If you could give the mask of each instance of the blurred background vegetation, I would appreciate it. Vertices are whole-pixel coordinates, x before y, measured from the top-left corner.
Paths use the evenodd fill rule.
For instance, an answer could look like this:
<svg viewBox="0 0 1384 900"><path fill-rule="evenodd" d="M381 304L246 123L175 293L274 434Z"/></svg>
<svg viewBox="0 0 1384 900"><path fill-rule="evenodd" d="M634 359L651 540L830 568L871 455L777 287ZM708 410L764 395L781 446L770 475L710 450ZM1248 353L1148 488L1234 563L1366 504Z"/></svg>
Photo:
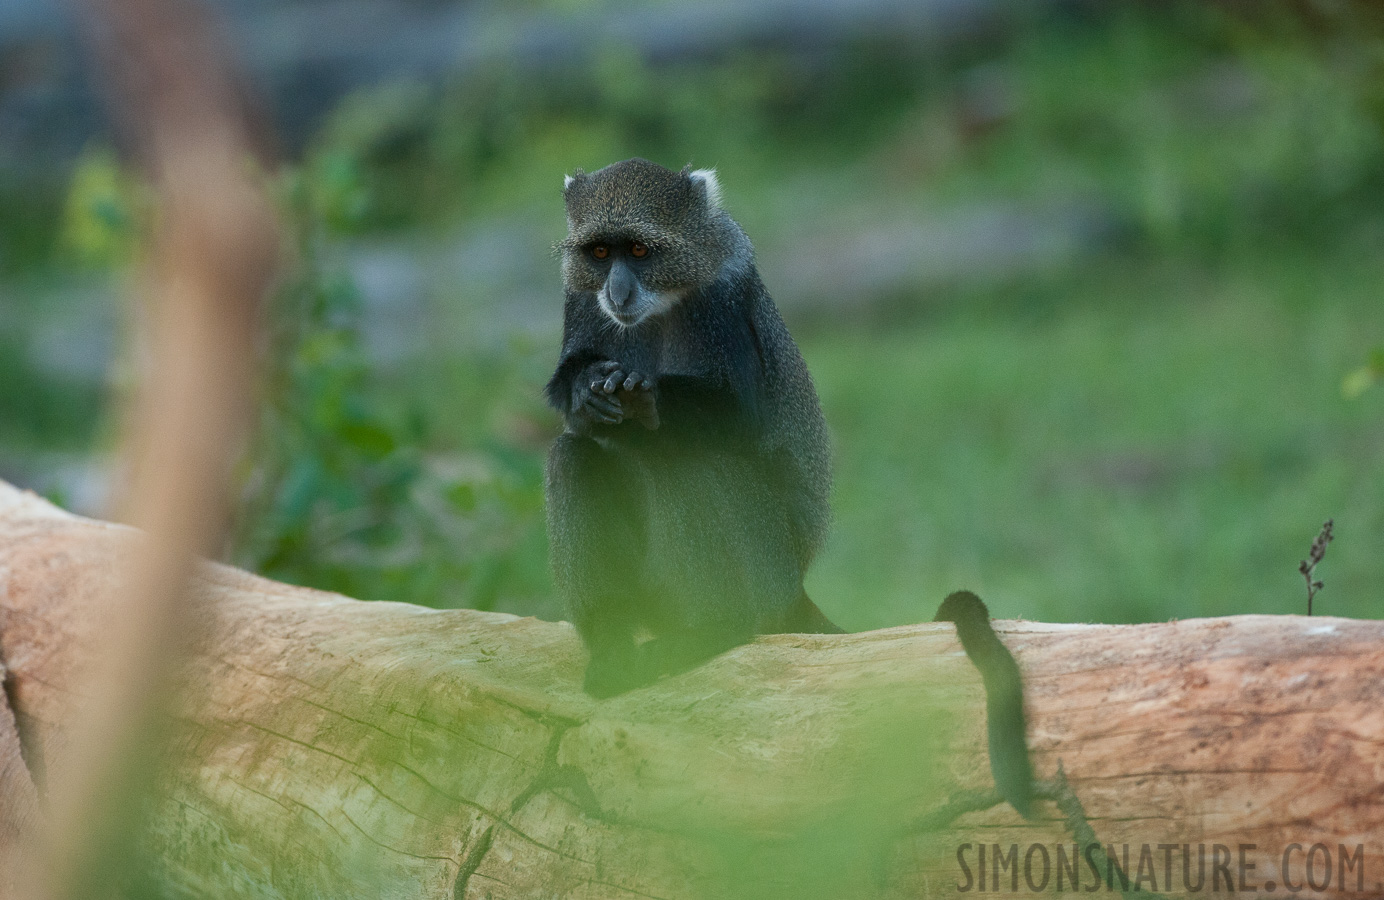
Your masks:
<svg viewBox="0 0 1384 900"><path fill-rule="evenodd" d="M241 516L226 558L272 577L359 596L557 617L543 536L542 457L559 424L539 395L557 355L561 290L551 244L562 235L561 176L632 156L719 168L729 208L756 242L761 268L813 371L836 445L835 532L807 587L836 621L855 630L927 619L948 590L977 589L999 617L1128 623L1200 615L1305 612L1307 594L1297 565L1326 517L1338 535L1319 570L1318 614L1384 616L1384 385L1384 77L1384 30L1368 5L841 0L794 3L376 0L226 0L218 5L264 93L289 163L274 183L292 229L295 261L270 310L262 430L240 466ZM0 16L0 476L97 515L110 493L111 414L123 394L129 353L119 326L146 206L82 75L69 26L38 0L19 0Z"/></svg>

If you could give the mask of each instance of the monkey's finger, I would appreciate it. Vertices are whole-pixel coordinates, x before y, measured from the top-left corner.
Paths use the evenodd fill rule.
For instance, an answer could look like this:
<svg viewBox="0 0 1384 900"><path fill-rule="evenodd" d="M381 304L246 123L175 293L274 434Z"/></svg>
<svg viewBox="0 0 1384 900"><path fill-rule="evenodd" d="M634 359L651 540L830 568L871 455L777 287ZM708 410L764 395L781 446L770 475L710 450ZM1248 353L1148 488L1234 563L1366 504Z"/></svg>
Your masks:
<svg viewBox="0 0 1384 900"><path fill-rule="evenodd" d="M622 386L625 391L633 391L641 389L648 379L643 376L638 372L630 373L624 381Z"/></svg>
<svg viewBox="0 0 1384 900"><path fill-rule="evenodd" d="M655 386L655 382L653 376L646 376L639 385L640 389L646 391L652 391Z"/></svg>
<svg viewBox="0 0 1384 900"><path fill-rule="evenodd" d="M602 375L608 375L615 370L621 368L621 363L611 360L607 360L596 364L595 369Z"/></svg>
<svg viewBox="0 0 1384 900"><path fill-rule="evenodd" d="M592 409L608 415L621 415L623 411L622 406L618 400L612 397L599 395L592 395L587 401L586 405Z"/></svg>
<svg viewBox="0 0 1384 900"><path fill-rule="evenodd" d="M609 376L604 383L603 389L604 393L609 394L614 393L625 379L624 372L618 370Z"/></svg>
<svg viewBox="0 0 1384 900"><path fill-rule="evenodd" d="M591 404L586 407L586 414L595 421L608 425L618 424L623 421L623 413L619 408L614 409L604 408Z"/></svg>

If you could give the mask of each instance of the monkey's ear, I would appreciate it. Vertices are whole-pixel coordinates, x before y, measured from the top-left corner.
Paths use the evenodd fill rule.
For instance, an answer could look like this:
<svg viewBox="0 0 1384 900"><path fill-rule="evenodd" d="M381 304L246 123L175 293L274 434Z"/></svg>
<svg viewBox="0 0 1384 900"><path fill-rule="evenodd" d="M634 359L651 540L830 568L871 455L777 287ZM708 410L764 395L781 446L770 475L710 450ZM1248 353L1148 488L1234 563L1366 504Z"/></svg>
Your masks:
<svg viewBox="0 0 1384 900"><path fill-rule="evenodd" d="M719 208L721 201L721 191L718 179L714 169L700 169L689 172L688 176L694 185L702 190L709 207Z"/></svg>
<svg viewBox="0 0 1384 900"><path fill-rule="evenodd" d="M574 170L574 175L564 175L564 193L576 182L586 178L586 173L579 168Z"/></svg>

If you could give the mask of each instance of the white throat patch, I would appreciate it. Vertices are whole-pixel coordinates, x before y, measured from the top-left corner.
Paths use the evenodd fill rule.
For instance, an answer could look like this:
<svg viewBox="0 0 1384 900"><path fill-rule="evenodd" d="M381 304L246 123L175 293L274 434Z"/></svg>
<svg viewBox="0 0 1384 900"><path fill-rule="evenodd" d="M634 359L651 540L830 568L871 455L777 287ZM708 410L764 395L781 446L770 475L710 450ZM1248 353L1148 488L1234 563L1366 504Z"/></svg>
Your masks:
<svg viewBox="0 0 1384 900"><path fill-rule="evenodd" d="M683 298L683 292L679 291L650 292L641 285L636 287L635 303L621 316L609 299L608 285L603 285L596 295L599 306L609 319L622 329L633 328L647 319L667 312Z"/></svg>

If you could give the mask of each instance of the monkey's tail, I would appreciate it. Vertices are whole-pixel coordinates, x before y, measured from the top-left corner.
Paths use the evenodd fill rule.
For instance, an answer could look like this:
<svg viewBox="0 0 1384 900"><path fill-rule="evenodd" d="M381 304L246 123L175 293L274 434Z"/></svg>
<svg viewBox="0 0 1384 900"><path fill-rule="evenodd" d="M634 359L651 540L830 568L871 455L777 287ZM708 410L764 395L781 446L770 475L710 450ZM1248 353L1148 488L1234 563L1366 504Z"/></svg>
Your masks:
<svg viewBox="0 0 1384 900"><path fill-rule="evenodd" d="M986 692L988 744L992 774L1001 795L1026 819L1031 817L1034 788L1032 767L1026 743L1026 721L1023 704L1023 686L1020 672L1012 655L994 632L986 606L973 592L959 591L949 595L940 606L934 621L953 621L965 652L981 674Z"/></svg>
<svg viewBox="0 0 1384 900"><path fill-rule="evenodd" d="M846 632L830 620L808 596L804 590L801 594L799 602L792 616L793 621L785 630L789 633L804 633L841 634Z"/></svg>

